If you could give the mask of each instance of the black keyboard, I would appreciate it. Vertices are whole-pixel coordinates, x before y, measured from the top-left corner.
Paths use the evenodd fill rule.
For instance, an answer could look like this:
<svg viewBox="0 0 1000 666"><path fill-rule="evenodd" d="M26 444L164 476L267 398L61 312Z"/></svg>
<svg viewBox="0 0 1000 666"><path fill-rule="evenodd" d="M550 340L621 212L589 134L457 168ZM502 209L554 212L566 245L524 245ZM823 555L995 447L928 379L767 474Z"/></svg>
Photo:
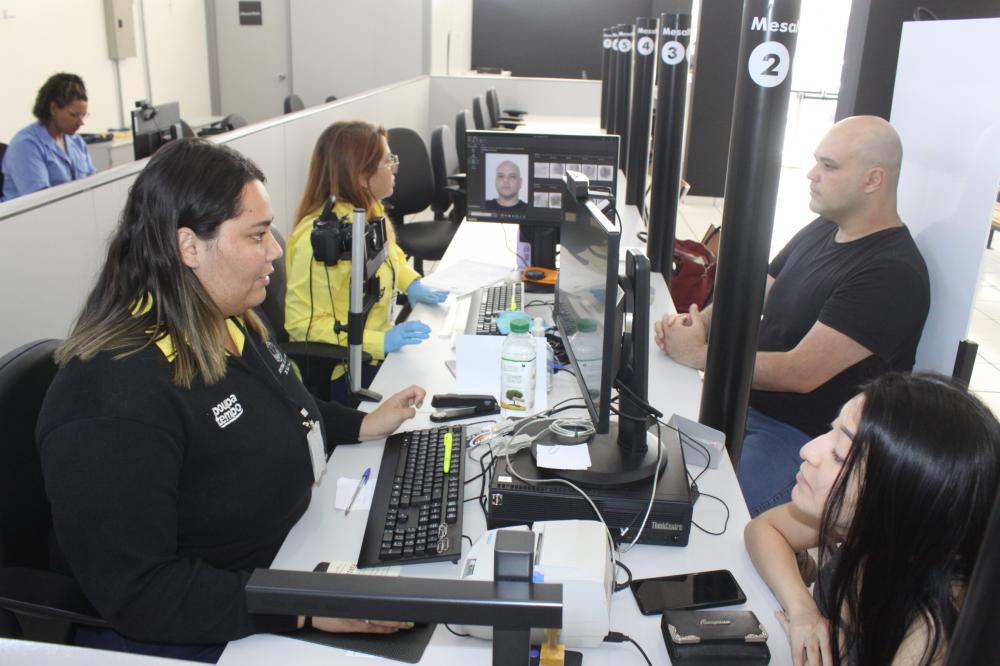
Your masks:
<svg viewBox="0 0 1000 666"><path fill-rule="evenodd" d="M390 436L386 441L358 563L359 568L383 565L443 561L457 561L461 556L464 474L465 431L463 426L457 425L400 433ZM452 444L449 471L444 473L446 438L450 432Z"/></svg>
<svg viewBox="0 0 1000 666"><path fill-rule="evenodd" d="M524 309L523 282L515 282L481 288L478 311L476 315L475 331L469 331L470 334L483 335L499 335L496 323L496 316L510 308L512 293L515 301L515 309Z"/></svg>

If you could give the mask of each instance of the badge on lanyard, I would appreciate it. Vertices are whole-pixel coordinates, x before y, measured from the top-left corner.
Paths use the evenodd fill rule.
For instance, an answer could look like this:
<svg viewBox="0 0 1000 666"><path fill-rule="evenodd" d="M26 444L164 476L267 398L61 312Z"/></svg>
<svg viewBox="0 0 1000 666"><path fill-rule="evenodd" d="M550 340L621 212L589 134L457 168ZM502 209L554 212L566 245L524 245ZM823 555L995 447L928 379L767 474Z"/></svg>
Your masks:
<svg viewBox="0 0 1000 666"><path fill-rule="evenodd" d="M303 422L303 425L309 428L307 435L307 440L314 477L314 483L318 485L327 468L327 462L322 434L319 422L315 420L308 420L308 412L302 408L301 413L307 420Z"/></svg>

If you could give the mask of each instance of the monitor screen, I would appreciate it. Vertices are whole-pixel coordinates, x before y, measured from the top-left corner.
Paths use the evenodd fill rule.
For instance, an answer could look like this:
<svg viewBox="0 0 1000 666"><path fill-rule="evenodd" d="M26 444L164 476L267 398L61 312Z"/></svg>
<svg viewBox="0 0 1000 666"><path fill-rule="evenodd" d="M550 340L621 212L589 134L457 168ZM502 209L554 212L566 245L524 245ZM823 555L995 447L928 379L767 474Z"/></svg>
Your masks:
<svg viewBox="0 0 1000 666"><path fill-rule="evenodd" d="M586 198L579 199L568 191L565 195L565 219L560 230L560 249L556 304L556 321L582 393L598 433L608 433L612 384L617 373L616 352L621 346L621 308L623 293L618 281L620 232L601 210L602 201Z"/></svg>
<svg viewBox="0 0 1000 666"><path fill-rule="evenodd" d="M597 134L585 135L544 134L496 131L467 131L467 218L471 220L503 222L521 222L558 229L562 218L563 177L568 169L581 172L589 178L592 188L606 190L614 197L617 179L619 136Z"/></svg>

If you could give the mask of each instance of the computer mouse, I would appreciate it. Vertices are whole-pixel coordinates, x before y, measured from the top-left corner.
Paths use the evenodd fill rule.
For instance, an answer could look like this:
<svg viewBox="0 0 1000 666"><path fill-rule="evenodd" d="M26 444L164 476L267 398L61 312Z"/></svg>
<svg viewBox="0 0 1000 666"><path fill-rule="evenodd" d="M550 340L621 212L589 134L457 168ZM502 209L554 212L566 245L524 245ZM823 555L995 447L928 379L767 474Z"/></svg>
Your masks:
<svg viewBox="0 0 1000 666"><path fill-rule="evenodd" d="M544 271L536 269L529 269L524 271L524 277L528 279L536 280L543 279L545 275Z"/></svg>

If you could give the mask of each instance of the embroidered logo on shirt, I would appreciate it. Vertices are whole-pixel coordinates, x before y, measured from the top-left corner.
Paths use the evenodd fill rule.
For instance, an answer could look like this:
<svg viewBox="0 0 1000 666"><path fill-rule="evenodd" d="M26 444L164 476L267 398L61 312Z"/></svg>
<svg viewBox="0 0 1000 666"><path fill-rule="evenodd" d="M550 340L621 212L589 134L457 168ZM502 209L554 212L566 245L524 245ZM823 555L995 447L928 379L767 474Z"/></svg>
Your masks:
<svg viewBox="0 0 1000 666"><path fill-rule="evenodd" d="M220 428L225 428L239 418L243 413L243 409L234 393L230 394L227 398L212 408L213 415L217 423Z"/></svg>
<svg viewBox="0 0 1000 666"><path fill-rule="evenodd" d="M279 374L286 375L290 372L290 364L286 354L270 341L266 341L265 346L278 364L279 365L278 370Z"/></svg>

